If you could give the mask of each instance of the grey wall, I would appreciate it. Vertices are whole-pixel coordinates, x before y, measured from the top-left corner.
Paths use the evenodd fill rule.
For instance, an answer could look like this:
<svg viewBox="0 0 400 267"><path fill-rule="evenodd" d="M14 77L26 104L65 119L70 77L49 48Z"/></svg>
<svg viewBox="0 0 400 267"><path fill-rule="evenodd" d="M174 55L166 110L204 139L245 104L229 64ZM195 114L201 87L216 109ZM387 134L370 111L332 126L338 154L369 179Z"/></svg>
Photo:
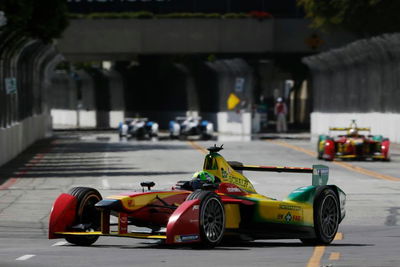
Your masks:
<svg viewBox="0 0 400 267"><path fill-rule="evenodd" d="M73 61L108 60L121 61L134 59L136 54L165 54L188 53L260 53L283 52L311 53L316 51L307 46L306 41L314 31L308 28L309 20L299 19L269 19L265 20L249 19L114 19L86 20L72 20L69 27L58 42L58 47L68 60ZM318 49L325 50L347 43L352 37L342 33L332 33L328 34L318 33L325 43Z"/></svg>
<svg viewBox="0 0 400 267"><path fill-rule="evenodd" d="M81 102L83 111L84 110L94 110L96 109L95 102L95 90L94 83L92 78L87 72L83 70L80 70L76 72L79 76L79 81L80 83L79 88L81 96Z"/></svg>
<svg viewBox="0 0 400 267"><path fill-rule="evenodd" d="M116 71L112 70L104 70L103 72L106 77L107 77L109 81L110 99L110 106L111 110L123 110L125 109L124 88L123 80L122 79L121 74Z"/></svg>
<svg viewBox="0 0 400 267"><path fill-rule="evenodd" d="M50 96L49 99L50 104L50 108L64 109L68 109L75 110L77 107L78 102L77 101L77 90L75 82L72 78L67 72L63 71L56 71L51 78L52 88L48 92Z"/></svg>
<svg viewBox="0 0 400 267"><path fill-rule="evenodd" d="M321 112L400 112L400 34L391 34L376 37L371 39L361 40L350 44L342 48L310 57L305 58L304 61L310 68L312 72L313 87L314 111Z"/></svg>

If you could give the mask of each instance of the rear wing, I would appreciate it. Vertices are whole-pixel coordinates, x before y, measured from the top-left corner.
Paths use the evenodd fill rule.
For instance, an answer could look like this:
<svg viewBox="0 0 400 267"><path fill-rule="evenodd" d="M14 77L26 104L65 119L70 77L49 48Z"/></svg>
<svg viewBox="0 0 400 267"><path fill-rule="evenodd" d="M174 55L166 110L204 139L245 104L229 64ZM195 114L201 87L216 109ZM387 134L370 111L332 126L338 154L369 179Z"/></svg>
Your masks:
<svg viewBox="0 0 400 267"><path fill-rule="evenodd" d="M349 131L351 129L356 129L358 131L369 131L370 133L371 129L372 128L366 127L358 127L354 128L350 127L330 127L329 130L332 131Z"/></svg>
<svg viewBox="0 0 400 267"><path fill-rule="evenodd" d="M326 185L328 181L329 175L329 168L324 165L315 165L311 168L301 167L297 167L275 166L266 166L248 165L244 165L237 162L231 162L230 165L234 170L241 171L261 171L272 172L303 173L312 173L312 185L315 186Z"/></svg>

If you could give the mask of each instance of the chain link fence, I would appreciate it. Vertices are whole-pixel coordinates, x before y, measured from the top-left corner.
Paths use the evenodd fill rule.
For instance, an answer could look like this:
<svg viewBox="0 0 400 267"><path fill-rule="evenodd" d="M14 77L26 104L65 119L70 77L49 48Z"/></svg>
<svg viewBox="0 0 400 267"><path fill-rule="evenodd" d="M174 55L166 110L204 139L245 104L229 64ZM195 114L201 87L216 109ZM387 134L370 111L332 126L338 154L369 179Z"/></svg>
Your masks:
<svg viewBox="0 0 400 267"><path fill-rule="evenodd" d="M400 34L386 34L374 38L357 41L339 49L309 57L304 58L303 61L311 70L312 74L313 98L313 103L314 111L319 112L387 112L400 113Z"/></svg>

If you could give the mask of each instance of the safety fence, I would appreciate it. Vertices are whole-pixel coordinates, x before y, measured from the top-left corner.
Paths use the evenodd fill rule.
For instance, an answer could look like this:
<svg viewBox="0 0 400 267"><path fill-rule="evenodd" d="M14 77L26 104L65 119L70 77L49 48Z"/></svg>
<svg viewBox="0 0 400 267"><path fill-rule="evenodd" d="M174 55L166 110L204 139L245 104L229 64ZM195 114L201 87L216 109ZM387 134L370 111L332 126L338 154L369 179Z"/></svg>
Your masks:
<svg viewBox="0 0 400 267"><path fill-rule="evenodd" d="M63 58L51 44L45 44L40 41L27 39L15 33L0 33L0 110L0 128L8 127L31 116L45 112L46 104L46 89L49 85L49 76L53 69Z"/></svg>
<svg viewBox="0 0 400 267"><path fill-rule="evenodd" d="M400 34L386 34L376 37L357 41L339 49L309 57L303 59L303 62L308 65L312 72L313 102L314 111L331 113L336 112L349 113L384 112L400 113Z"/></svg>
<svg viewBox="0 0 400 267"><path fill-rule="evenodd" d="M49 78L55 67L63 58L51 44L45 44L40 41L28 39L23 37L16 32L10 33L5 33L0 31L0 147L1 151L0 156L0 165L4 164L12 159L29 146L36 141L45 137L51 130L50 120L51 120L47 104L47 92L50 88L50 80Z"/></svg>

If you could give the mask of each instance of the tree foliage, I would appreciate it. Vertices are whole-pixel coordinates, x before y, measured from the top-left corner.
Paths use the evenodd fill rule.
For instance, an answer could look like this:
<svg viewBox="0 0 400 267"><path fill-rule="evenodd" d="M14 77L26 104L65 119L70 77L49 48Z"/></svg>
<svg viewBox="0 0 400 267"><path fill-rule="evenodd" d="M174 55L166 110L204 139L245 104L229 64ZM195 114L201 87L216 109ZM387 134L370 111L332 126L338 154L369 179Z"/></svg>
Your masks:
<svg viewBox="0 0 400 267"><path fill-rule="evenodd" d="M48 42L55 38L60 37L62 33L68 25L67 10L66 0L0 0L0 10L4 11L7 18L7 24L4 29L7 31L18 32L27 37L38 39Z"/></svg>
<svg viewBox="0 0 400 267"><path fill-rule="evenodd" d="M326 29L331 29L338 28L350 31L364 37L400 31L400 17L398 14L400 10L400 0L297 0L298 4L304 8L307 17L312 19L312 26L317 28Z"/></svg>

